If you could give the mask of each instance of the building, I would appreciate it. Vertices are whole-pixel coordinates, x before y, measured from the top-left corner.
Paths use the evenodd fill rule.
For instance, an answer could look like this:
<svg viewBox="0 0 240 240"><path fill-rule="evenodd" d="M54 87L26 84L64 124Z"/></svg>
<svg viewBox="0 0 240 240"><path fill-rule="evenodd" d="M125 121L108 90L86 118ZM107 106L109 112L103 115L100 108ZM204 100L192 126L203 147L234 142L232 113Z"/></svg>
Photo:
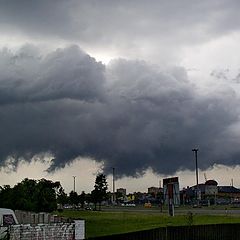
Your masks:
<svg viewBox="0 0 240 240"><path fill-rule="evenodd" d="M239 200L240 202L240 189L236 188L232 186L219 186L218 189L218 197L221 198L231 199L231 202L237 200L235 201Z"/></svg>
<svg viewBox="0 0 240 240"><path fill-rule="evenodd" d="M163 189L158 187L149 187L148 190L148 194L154 194L152 195L157 196L158 193L162 193L163 191Z"/></svg>
<svg viewBox="0 0 240 240"><path fill-rule="evenodd" d="M119 188L118 190L117 188L117 193L121 194L122 196L126 196L126 189L124 188Z"/></svg>
<svg viewBox="0 0 240 240"><path fill-rule="evenodd" d="M204 183L198 184L198 188L201 193L201 199L200 203L203 204L209 203L207 204L228 204L236 202L240 202L240 189L238 189L232 186L218 186L218 183L214 180L208 180ZM181 191L181 203L186 204L193 204L196 200L196 195L197 187L195 184L194 186L185 188Z"/></svg>
<svg viewBox="0 0 240 240"><path fill-rule="evenodd" d="M218 185L217 187L218 183L214 180L207 180L205 183L205 190L204 192L205 196L214 196L218 194Z"/></svg>
<svg viewBox="0 0 240 240"><path fill-rule="evenodd" d="M181 195L181 202L184 204L191 204L196 203L197 199L197 191L199 191L198 194L198 199L200 202L200 204L210 204L210 201L212 204L216 202L216 198L218 193L218 183L214 180L208 180L204 183L201 183L197 185L195 185L191 187L187 187L187 188L182 190Z"/></svg>

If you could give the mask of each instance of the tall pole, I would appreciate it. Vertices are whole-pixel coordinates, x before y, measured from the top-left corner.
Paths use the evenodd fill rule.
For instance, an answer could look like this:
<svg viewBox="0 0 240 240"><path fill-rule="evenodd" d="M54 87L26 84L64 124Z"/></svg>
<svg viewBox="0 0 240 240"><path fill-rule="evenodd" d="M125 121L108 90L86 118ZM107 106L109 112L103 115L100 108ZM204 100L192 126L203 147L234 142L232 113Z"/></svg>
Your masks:
<svg viewBox="0 0 240 240"><path fill-rule="evenodd" d="M113 202L115 202L115 168L112 168L113 182Z"/></svg>
<svg viewBox="0 0 240 240"><path fill-rule="evenodd" d="M196 148L191 150L194 152L195 156L196 171L196 183L197 187L196 185L197 189L197 195L196 193L197 201L198 204L198 196L199 190L198 175L198 158L197 157L198 149Z"/></svg>
<svg viewBox="0 0 240 240"><path fill-rule="evenodd" d="M73 184L73 190L75 193L75 180L76 176L73 176L74 181Z"/></svg>

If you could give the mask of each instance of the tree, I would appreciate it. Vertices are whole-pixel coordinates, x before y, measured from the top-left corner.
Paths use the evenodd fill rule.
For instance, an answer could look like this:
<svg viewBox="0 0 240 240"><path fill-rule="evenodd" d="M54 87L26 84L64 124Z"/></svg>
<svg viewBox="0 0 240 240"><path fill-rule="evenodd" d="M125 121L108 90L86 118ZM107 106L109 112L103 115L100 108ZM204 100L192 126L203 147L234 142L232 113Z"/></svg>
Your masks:
<svg viewBox="0 0 240 240"><path fill-rule="evenodd" d="M106 176L104 174L101 174L97 175L95 182L94 190L91 193L92 197L92 201L93 201L95 205L95 210L98 202L99 205L99 210L101 210L101 205L102 201L106 199L107 195L107 191L108 187L106 179Z"/></svg>
<svg viewBox="0 0 240 240"><path fill-rule="evenodd" d="M12 191L14 195L18 201L16 201L15 208L13 209L23 209L29 211L37 211L37 196L35 195L37 187L37 181L32 179L25 178L24 180L13 187Z"/></svg>
<svg viewBox="0 0 240 240"><path fill-rule="evenodd" d="M81 205L82 210L84 208L84 204L86 199L86 195L84 191L82 191L82 192L79 196L79 201Z"/></svg>
<svg viewBox="0 0 240 240"><path fill-rule="evenodd" d="M43 179L37 181L31 179L25 178L23 181L17 184L12 188L9 186L5 186L0 188L0 207L6 208L10 208L14 210L18 209L21 210L31 211L38 212L51 212L57 209L57 198L56 200L58 190L61 188L60 182L53 182L49 180Z"/></svg>
<svg viewBox="0 0 240 240"><path fill-rule="evenodd" d="M44 212L42 211L51 212L57 209L57 192L58 190L61 186L60 182L53 182L49 180L43 179L42 179L38 181L36 188L35 194L37 205L36 211L39 212Z"/></svg>
<svg viewBox="0 0 240 240"><path fill-rule="evenodd" d="M15 210L13 203L14 201L14 197L13 192L10 186L11 185L5 185L2 187L0 187L0 207L5 208L10 208Z"/></svg>
<svg viewBox="0 0 240 240"><path fill-rule="evenodd" d="M79 204L79 198L77 193L73 191L72 190L69 194L69 200L71 204L75 207Z"/></svg>
<svg viewBox="0 0 240 240"><path fill-rule="evenodd" d="M92 202L92 198L91 193L87 193L85 196L85 200L88 205Z"/></svg>
<svg viewBox="0 0 240 240"><path fill-rule="evenodd" d="M94 204L94 210L97 210L98 197L98 193L97 193L96 189L95 189L91 191L91 200Z"/></svg>
<svg viewBox="0 0 240 240"><path fill-rule="evenodd" d="M68 197L63 188L64 187L60 187L57 193L57 197L58 209L59 211L63 210L64 205L68 203Z"/></svg>

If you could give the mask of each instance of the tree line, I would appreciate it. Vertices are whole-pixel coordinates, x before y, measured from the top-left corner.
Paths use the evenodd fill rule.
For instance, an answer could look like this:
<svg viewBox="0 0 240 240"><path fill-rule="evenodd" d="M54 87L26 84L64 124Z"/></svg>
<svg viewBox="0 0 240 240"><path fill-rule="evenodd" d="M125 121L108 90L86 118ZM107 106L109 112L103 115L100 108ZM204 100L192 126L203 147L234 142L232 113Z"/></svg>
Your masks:
<svg viewBox="0 0 240 240"><path fill-rule="evenodd" d="M77 192L71 191L68 196L59 181L55 182L48 180L44 179L36 180L26 178L22 181L11 188L9 185L0 186L0 208L9 208L15 210L21 210L37 212L51 212L57 210L59 206L63 206L67 204L74 206L80 206L84 208L85 203L93 203L96 211L98 205L98 209L101 210L101 205L102 201L107 200L110 194L107 192L108 186L105 174L100 174L96 176L94 188L91 193L86 194L84 191L78 196Z"/></svg>

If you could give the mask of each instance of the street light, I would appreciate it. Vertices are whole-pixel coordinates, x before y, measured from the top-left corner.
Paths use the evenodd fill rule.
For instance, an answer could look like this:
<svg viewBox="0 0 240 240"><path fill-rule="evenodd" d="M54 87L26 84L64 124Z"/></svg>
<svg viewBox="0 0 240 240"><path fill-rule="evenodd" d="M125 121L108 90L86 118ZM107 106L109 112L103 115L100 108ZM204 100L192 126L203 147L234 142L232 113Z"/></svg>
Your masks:
<svg viewBox="0 0 240 240"><path fill-rule="evenodd" d="M76 176L73 176L74 181L73 184L73 190L75 193L75 180Z"/></svg>
<svg viewBox="0 0 240 240"><path fill-rule="evenodd" d="M199 149L195 148L191 150L194 152L195 156L196 171L196 178L197 192L196 196L197 198L197 204L198 202L198 198L199 190L198 175L198 161L197 156L198 150Z"/></svg>
<svg viewBox="0 0 240 240"><path fill-rule="evenodd" d="M113 203L115 203L115 168L112 168L113 184Z"/></svg>

